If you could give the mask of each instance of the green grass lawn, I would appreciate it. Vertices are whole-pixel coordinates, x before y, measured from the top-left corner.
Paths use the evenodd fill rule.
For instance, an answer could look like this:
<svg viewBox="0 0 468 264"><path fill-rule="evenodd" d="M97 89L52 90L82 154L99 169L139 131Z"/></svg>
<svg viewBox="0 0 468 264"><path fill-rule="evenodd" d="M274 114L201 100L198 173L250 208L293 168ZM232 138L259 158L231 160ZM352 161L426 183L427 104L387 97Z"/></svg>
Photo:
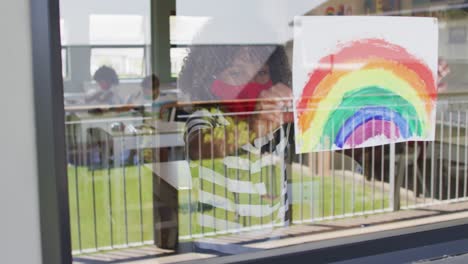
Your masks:
<svg viewBox="0 0 468 264"><path fill-rule="evenodd" d="M68 171L69 198L70 208L70 224L73 250L92 248L96 248L96 236L98 247L126 244L128 237L128 242L138 242L153 239L152 223L153 219L152 204L152 186L151 171L142 166L140 175L137 167L126 167L125 172L125 185L124 181L124 169L118 168L109 170L100 170L92 171L85 167L77 167L69 166ZM125 220L125 210L128 214ZM127 220L128 231L125 224Z"/></svg>
<svg viewBox="0 0 468 264"><path fill-rule="evenodd" d="M72 243L73 250L93 248L100 247L152 240L153 236L152 224L153 220L152 183L151 172L148 168L133 166L112 169L91 171L86 167L80 167L68 166L68 173L70 216ZM348 213L382 209L388 207L388 193L383 193L377 186L374 191L374 204L372 200L372 186L367 183L363 189L362 181L355 181L353 199L353 180L347 177L343 183L341 176L335 176L334 204L332 199L333 177L312 177L305 174L302 178L299 172L294 172L292 177L293 207L293 221L297 221L330 216ZM179 192L179 236L188 236L191 228L192 234L198 234L202 232L210 232L214 230L206 227L202 230L198 223L198 214L195 203L200 182L194 170L193 184L191 210L192 226L189 225L189 194L187 190ZM216 214L217 218L224 218L224 213L208 209L203 212L209 215ZM253 221L246 216L238 220L253 225L259 225L260 221ZM239 202L248 203L249 196L241 196ZM234 214L228 213L228 221L236 222ZM217 186L215 192L220 195L224 193L224 189ZM210 191L211 185L204 184L205 190ZM263 219L265 223L269 222L268 217ZM228 199L234 199L228 194ZM344 196L342 191L344 186Z"/></svg>

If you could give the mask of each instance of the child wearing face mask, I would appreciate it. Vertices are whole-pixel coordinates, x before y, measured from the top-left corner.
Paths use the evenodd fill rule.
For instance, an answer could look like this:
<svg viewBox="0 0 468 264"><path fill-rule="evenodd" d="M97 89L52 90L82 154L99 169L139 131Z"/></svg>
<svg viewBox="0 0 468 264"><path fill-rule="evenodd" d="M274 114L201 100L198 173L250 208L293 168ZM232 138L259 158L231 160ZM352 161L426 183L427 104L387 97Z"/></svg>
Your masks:
<svg viewBox="0 0 468 264"><path fill-rule="evenodd" d="M268 73L268 79L266 79L262 82L258 82L256 76L252 80L245 84L235 85L229 84L221 80L217 79L213 82L211 89L212 94L218 98L223 101L227 101L232 100L230 104L228 103L225 107L227 111L232 112L251 112L255 110L256 100L254 99L258 99L261 92L266 90L272 87L273 85L272 81L269 79L269 75ZM259 74L267 75L264 71L268 71L268 66L263 66Z"/></svg>
<svg viewBox="0 0 468 264"><path fill-rule="evenodd" d="M207 194L199 197L199 206L202 216L211 214L211 211L234 213L234 218L229 221L238 223L240 229L244 224L257 225L264 223L270 223L274 225L283 225L289 223L290 213L287 185L286 164L289 158L292 115L285 110L291 102L291 74L288 61L283 47L267 45L263 46L217 45L219 46L195 46L191 48L179 77L178 87L194 105L186 122L185 140L187 156L192 167L196 167L201 181L199 193ZM226 189L228 201L224 204L206 198L223 191ZM218 175L217 183L224 181L229 182L227 186L211 188L211 175ZM208 226L208 221L199 221L198 225L223 230L233 228L228 226ZM249 207L243 207L244 203L250 203Z"/></svg>

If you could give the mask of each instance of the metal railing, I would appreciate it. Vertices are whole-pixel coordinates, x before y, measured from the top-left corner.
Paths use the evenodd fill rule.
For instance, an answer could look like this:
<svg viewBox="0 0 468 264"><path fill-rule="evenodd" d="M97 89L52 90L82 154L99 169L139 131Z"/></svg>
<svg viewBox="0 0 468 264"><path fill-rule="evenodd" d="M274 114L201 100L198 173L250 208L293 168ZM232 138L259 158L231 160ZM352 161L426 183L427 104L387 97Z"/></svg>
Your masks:
<svg viewBox="0 0 468 264"><path fill-rule="evenodd" d="M156 137L153 132L140 132L121 130L118 122L131 124L135 127L144 122L146 118L136 117L66 122L69 192L73 254L116 248L155 243L155 225L164 226L164 222L156 223L154 215L159 205L154 200L154 164L176 160L186 161L191 175L189 188L176 188L178 199L178 236L181 240L284 225L286 220L295 223L311 223L323 220L425 206L440 203L466 200L468 187L468 137L465 132L468 125L468 102L441 100L438 105L435 141L425 142L409 142L342 151L330 151L295 155L291 147L286 148L290 155L284 164L287 174L287 181L273 167L263 168L264 159L256 159L251 151L238 152L241 148L235 147L236 152L231 154L249 161L248 166L259 160L260 170L255 173L229 172L221 159L212 155L193 159L188 156L190 146L171 147L166 145L163 149L171 148L172 154L167 156L164 150L155 151L156 146L163 141L148 143L149 138ZM218 142L213 140L215 131L211 129L212 139L200 137L198 143L208 139L206 146L213 153ZM233 131L235 145L240 145L239 117L234 117L235 127ZM287 189L288 205L282 198L283 193L276 191L277 197L267 195L275 192L274 187L278 190ZM278 210L286 210L284 218L277 220ZM265 148L265 153L271 152L276 147L272 145ZM235 190L240 186L245 189L240 192ZM224 209L220 209L222 202L226 203ZM259 210L270 210L269 214Z"/></svg>
<svg viewBox="0 0 468 264"><path fill-rule="evenodd" d="M131 118L125 118L66 122L68 170L72 247L74 254L153 243L152 217L151 176L144 170L142 149L128 151L127 142L129 137L125 136L125 132L118 127L123 122L130 124L137 124L142 122L143 118ZM139 135L134 135L131 141L135 145L140 140ZM112 133L107 128L113 127L118 128ZM118 153L113 151L119 149Z"/></svg>

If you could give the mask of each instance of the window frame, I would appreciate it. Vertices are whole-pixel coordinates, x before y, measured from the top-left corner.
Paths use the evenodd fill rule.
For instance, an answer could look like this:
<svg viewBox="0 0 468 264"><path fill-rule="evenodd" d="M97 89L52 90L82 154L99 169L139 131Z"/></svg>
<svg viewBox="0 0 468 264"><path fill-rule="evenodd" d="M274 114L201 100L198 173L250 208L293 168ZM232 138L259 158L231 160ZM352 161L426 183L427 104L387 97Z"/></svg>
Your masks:
<svg viewBox="0 0 468 264"><path fill-rule="evenodd" d="M36 146L39 214L40 224L42 263L58 264L72 262L69 214L68 185L66 166L65 143L65 130L64 123L65 119L61 54L59 0L29 0L32 51L31 49L33 81Z"/></svg>
<svg viewBox="0 0 468 264"><path fill-rule="evenodd" d="M465 218L418 226L409 227L360 235L338 238L334 238L316 242L311 242L267 250L267 249L255 252L197 260L191 263L197 264L232 263L254 263L258 264L279 263L310 263L311 261L319 263L327 263L343 261L389 253L402 254L402 251L409 249L421 248L421 247L460 240L459 244L467 244L463 240L468 238L468 218ZM459 247L447 249L448 255L457 255L461 253ZM418 255L413 255L413 258L418 258Z"/></svg>

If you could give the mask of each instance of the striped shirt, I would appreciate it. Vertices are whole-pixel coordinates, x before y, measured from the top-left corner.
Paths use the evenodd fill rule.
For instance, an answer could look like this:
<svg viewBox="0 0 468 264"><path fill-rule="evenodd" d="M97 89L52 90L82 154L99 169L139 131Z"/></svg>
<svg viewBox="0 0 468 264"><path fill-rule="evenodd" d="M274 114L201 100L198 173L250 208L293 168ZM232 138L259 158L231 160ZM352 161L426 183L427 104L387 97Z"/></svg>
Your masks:
<svg viewBox="0 0 468 264"><path fill-rule="evenodd" d="M197 222L202 232L233 231L239 231L246 228L259 228L285 225L289 222L286 218L288 207L287 183L286 168L286 150L289 146L288 141L290 124L283 125L262 137L255 137L253 130L249 126L248 117L240 117L232 113L225 114L216 108L210 110L200 109L194 112L187 120L185 137L187 148L187 153L191 153L191 142L198 142L196 152L208 151L212 155L196 160L190 160L193 183L198 182L194 191L198 204L198 211ZM216 144L234 144L234 153L226 153L220 157L214 157L213 150Z"/></svg>

